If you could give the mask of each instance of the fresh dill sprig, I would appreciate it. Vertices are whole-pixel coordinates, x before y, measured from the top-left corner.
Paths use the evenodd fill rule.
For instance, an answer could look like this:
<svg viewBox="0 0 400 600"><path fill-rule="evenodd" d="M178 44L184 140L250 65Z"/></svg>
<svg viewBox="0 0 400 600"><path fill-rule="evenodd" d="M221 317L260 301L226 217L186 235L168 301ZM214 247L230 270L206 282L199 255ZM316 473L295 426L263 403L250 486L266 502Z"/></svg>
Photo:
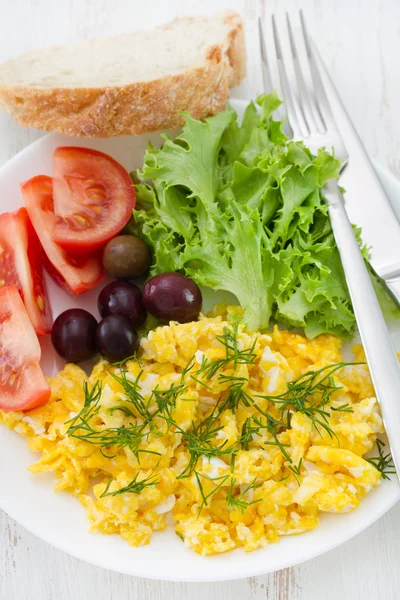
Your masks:
<svg viewBox="0 0 400 600"><path fill-rule="evenodd" d="M115 491L109 492L110 487L113 481L113 478L110 478L106 487L100 497L101 498L109 496L116 496L125 493L130 493L139 494L146 488L160 483L155 472L149 476L141 480L138 480L139 472L137 472L133 480L127 485Z"/></svg>
<svg viewBox="0 0 400 600"><path fill-rule="evenodd" d="M84 405L80 412L65 424L69 425L66 433L69 437L73 437L91 444L99 446L102 453L109 458L112 458L103 452L102 448L114 447L117 449L124 447L128 447L133 453L139 461L139 457L140 453L146 453L159 455L159 453L140 447L142 442L150 433L147 421L138 425L134 423L125 426L106 428L100 425L96 428L93 424L93 419L98 416L101 405L100 402L102 391L101 383L98 380L90 390L86 381L84 384L84 392L85 396Z"/></svg>
<svg viewBox="0 0 400 600"><path fill-rule="evenodd" d="M262 444L269 446L277 446L287 461L291 462L291 458L286 449L290 447L289 445L281 442L278 437L278 433L286 428L285 423L277 420L267 413L262 413L265 419L263 422L262 418L256 417L248 417L243 424L241 433L240 442L244 450L248 450L250 442L254 441L254 435L261 435L264 430L272 436L273 440L263 441Z"/></svg>
<svg viewBox="0 0 400 600"><path fill-rule="evenodd" d="M136 415L134 414L130 408L126 406L121 404L122 405L117 404L117 405L107 408L108 412L112 415L117 411L122 412L125 416L135 418Z"/></svg>
<svg viewBox="0 0 400 600"><path fill-rule="evenodd" d="M337 407L335 407L331 406L330 409L335 412L340 412L353 413L354 411L352 406L347 403Z"/></svg>
<svg viewBox="0 0 400 600"><path fill-rule="evenodd" d="M244 377L239 377L231 375L227 375L220 373L217 380L228 384L225 390L227 393L226 397L218 406L218 412L221 414L224 410L228 409L234 412L238 409L239 405L242 404L247 407L250 407L254 402L252 395L247 392L243 387L248 384L248 379Z"/></svg>
<svg viewBox="0 0 400 600"><path fill-rule="evenodd" d="M201 504L199 508L197 518L199 516L204 507L204 506L208 506L208 502L210 498L216 494L230 477L230 473L220 476L215 477L211 477L204 473L200 473L196 470L194 470L194 475L197 482L202 500ZM201 479L204 479L213 482L213 483L218 482L212 490L206 494Z"/></svg>
<svg viewBox="0 0 400 600"><path fill-rule="evenodd" d="M188 464L182 472L177 476L177 480L191 476L195 470L198 461L202 456L206 458L233 456L238 449L238 445L236 442L229 445L228 440L224 440L221 444L214 444L217 434L224 426L218 424L218 415L213 411L207 418L198 423L192 422L191 428L187 431L183 429L167 416L163 417L170 427L174 426L175 428L182 436L181 441L188 451L190 456Z"/></svg>
<svg viewBox="0 0 400 600"><path fill-rule="evenodd" d="M273 439L261 442L266 446L276 446L280 451L288 463L287 467L293 474L298 482L298 478L301 474L302 458L298 465L294 465L293 460L287 450L291 445L281 442L278 437L279 433L286 430L288 426L285 422L274 418L257 407L257 408L264 418L254 417L248 417L243 424L240 440L243 449L248 451L250 442L254 441L254 435L262 435L263 430L271 435Z"/></svg>
<svg viewBox="0 0 400 600"><path fill-rule="evenodd" d="M287 461L292 462L291 458L286 449L289 445L281 442L277 435L287 428L287 424L283 421L276 419L268 413L262 411L260 407L256 407L263 416L265 420L263 422L262 418L254 417L252 420L254 424L252 427L252 434L254 433L259 434L263 429L269 433L272 436L273 440L264 441L263 444L269 446L277 446Z"/></svg>
<svg viewBox="0 0 400 600"><path fill-rule="evenodd" d="M181 375L181 383L184 383L187 375L188 375L193 368L195 363L195 357L193 356L188 362L184 368L183 369Z"/></svg>
<svg viewBox="0 0 400 600"><path fill-rule="evenodd" d="M296 466L291 459L289 462L291 463L288 466L288 468L293 474L298 484L299 484L299 478L301 475L301 469L303 461L303 458L300 458L299 462Z"/></svg>
<svg viewBox="0 0 400 600"><path fill-rule="evenodd" d="M212 390L211 386L210 386L200 379L196 378L193 374L190 376L192 380L193 380L201 386L209 390L209 391L213 391Z"/></svg>
<svg viewBox="0 0 400 600"><path fill-rule="evenodd" d="M240 349L238 337L239 329L239 321L232 323L232 327L224 327L223 334L215 337L225 347L225 358L210 360L204 356L200 368L196 371L196 375L202 375L203 378L210 379L214 377L218 371L232 363L235 371L239 364L246 364L250 365L255 364L256 354L255 352L256 338L250 347L245 349Z"/></svg>
<svg viewBox="0 0 400 600"><path fill-rule="evenodd" d="M329 424L330 409L343 412L353 412L352 407L347 404L334 408L330 406L332 396L339 388L334 381L333 374L340 369L350 364L360 364L358 363L337 363L320 369L316 371L309 371L287 384L287 390L281 395L263 395L257 396L273 403L281 415L280 419L272 417L268 412L263 410L257 404L253 404L263 418L251 417L247 418L243 425L240 440L243 450L248 450L250 442L254 441L254 435L262 435L262 431L268 432L273 440L263 441L264 445L277 446L288 463L288 467L297 480L301 474L302 461L296 466L286 449L290 446L281 442L278 436L281 432L290 428L293 411L304 413L311 421L312 425L321 436L321 428L332 438L337 436Z"/></svg>
<svg viewBox="0 0 400 600"><path fill-rule="evenodd" d="M253 433L257 434L259 431L259 429L252 426L252 417L247 417L242 426L241 435L239 441L241 444L243 449L247 451L249 450L249 445L253 440Z"/></svg>
<svg viewBox="0 0 400 600"><path fill-rule="evenodd" d="M244 513L249 506L260 502L262 498L256 500L248 501L244 499L246 495L249 491L260 487L263 483L257 483L257 478L255 477L236 498L233 494L234 488L236 484L236 480L232 476L231 480L230 487L227 494L227 505L230 510L240 509Z"/></svg>
<svg viewBox="0 0 400 600"><path fill-rule="evenodd" d="M287 389L283 394L274 396L264 395L258 396L274 403L282 414L289 413L292 411L301 412L311 419L313 428L321 435L321 428L332 438L337 436L329 425L330 412L329 412L332 396L340 387L335 384L333 374L340 369L346 366L359 364L363 363L336 363L338 364L329 365L316 371L308 371L296 379L287 383ZM344 404L344 412L350 412L350 407Z"/></svg>
<svg viewBox="0 0 400 600"><path fill-rule="evenodd" d="M176 385L172 384L168 389L164 390L157 387L153 389L151 394L150 401L154 399L156 403L158 409L154 416L158 415L159 413L166 414L171 418L171 412L176 406L177 399L187 390L187 385L184 383L180 383Z"/></svg>
<svg viewBox="0 0 400 600"><path fill-rule="evenodd" d="M177 385L172 385L166 390L155 388L146 402L140 391L140 381L143 371L142 369L132 382L129 378L126 369L121 368L120 376L109 369L110 376L122 386L126 398L123 402L107 409L111 415L118 410L135 421L126 426L106 428L100 425L94 427L93 420L99 413L101 407L100 403L102 392L102 383L98 380L90 390L86 381L84 385L84 405L81 411L74 418L67 422L68 426L67 435L100 447L102 453L110 458L102 449L113 446L117 449L127 446L139 460L140 453L146 453L158 455L160 453L141 447L141 443L147 438L150 432L154 432L156 427L154 417L166 413L170 418L172 409L175 407L177 398L185 392L187 387L183 380L193 366L193 360L187 364L180 377L182 382ZM150 405L154 399L158 408L154 411L150 411ZM140 424L135 422L137 418L141 420Z"/></svg>
<svg viewBox="0 0 400 600"><path fill-rule="evenodd" d="M128 361L132 360L136 360L140 365L139 359L136 356L136 354L133 354L119 361L112 363L112 366L116 367L120 367L125 365Z"/></svg>
<svg viewBox="0 0 400 600"><path fill-rule="evenodd" d="M126 396L126 401L132 405L136 416L143 418L146 422L150 422L152 418L149 409L149 402L146 402L140 391L140 379L144 372L142 369L133 381L128 379L126 369L121 369L121 375L118 375L109 369L109 373L115 381L119 383L123 389Z"/></svg>
<svg viewBox="0 0 400 600"><path fill-rule="evenodd" d="M90 419L97 415L100 409L99 403L101 398L102 392L102 383L98 379L90 390L87 381L83 382L84 401L84 405L81 411L71 419L65 423L70 425L67 434L81 418L84 414L86 420Z"/></svg>
<svg viewBox="0 0 400 600"><path fill-rule="evenodd" d="M389 475L396 474L396 472L392 457L390 452L385 454L385 444L382 440L378 439L376 441L378 452L378 456L369 458L365 458L365 460L374 466L381 474L383 479L389 480L390 479Z"/></svg>

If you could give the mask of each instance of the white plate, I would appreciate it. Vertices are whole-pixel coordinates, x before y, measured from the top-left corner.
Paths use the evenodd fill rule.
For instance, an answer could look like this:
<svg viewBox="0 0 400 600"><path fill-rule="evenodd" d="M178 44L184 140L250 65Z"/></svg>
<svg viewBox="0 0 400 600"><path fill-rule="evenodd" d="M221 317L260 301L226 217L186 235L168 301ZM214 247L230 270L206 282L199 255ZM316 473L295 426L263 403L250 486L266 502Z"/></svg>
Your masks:
<svg viewBox="0 0 400 600"><path fill-rule="evenodd" d="M26 439L0 426L0 507L23 526L47 542L81 559L118 572L154 579L177 581L212 581L234 579L263 574L294 565L319 555L341 544L369 526L391 508L400 498L400 489L396 480L384 482L365 497L357 511L344 515L322 514L319 528L298 536L284 537L277 543L248 554L239 549L225 554L208 557L202 557L185 548L172 529L153 535L150 545L135 549L118 536L89 533L85 510L75 498L65 493L54 494L52 487L55 479L52 474L32 475L26 469L38 457L27 448ZM91 147L108 153L130 170L141 165L144 151L149 137L155 142L159 139L157 135L137 137L124 137L105 140L88 140L52 134L35 142L8 162L0 171L1 211L15 210L22 204L19 183L35 175L51 173L52 152L58 145L74 145ZM98 290L87 293L85 298L73 299L50 281L49 291L55 316L68 307L77 306L86 307L95 312L95 302ZM400 211L400 183L384 169L377 168L380 177L396 208ZM61 365L55 357L48 340L43 342L43 365L48 375ZM244 102L231 101L238 113L243 112Z"/></svg>

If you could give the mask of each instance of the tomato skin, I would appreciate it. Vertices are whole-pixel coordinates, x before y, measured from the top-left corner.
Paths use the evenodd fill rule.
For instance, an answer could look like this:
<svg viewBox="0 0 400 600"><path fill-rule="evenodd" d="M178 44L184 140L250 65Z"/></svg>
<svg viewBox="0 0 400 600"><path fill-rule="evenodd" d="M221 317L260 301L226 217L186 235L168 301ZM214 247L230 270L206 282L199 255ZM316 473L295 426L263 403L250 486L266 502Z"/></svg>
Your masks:
<svg viewBox="0 0 400 600"><path fill-rule="evenodd" d="M51 393L50 388L39 365L41 350L38 340L17 288L13 286L4 286L0 291L0 363L2 367L0 371L0 409L10 411L29 410L44 404L49 400Z"/></svg>
<svg viewBox="0 0 400 600"><path fill-rule="evenodd" d="M102 280L104 272L100 255L78 257L70 255L53 242L53 232L56 219L54 213L52 193L52 179L47 176L37 176L21 184L21 189L27 210L33 226L36 231L44 251L44 264L49 273L57 282L74 296L79 295L92 288Z"/></svg>
<svg viewBox="0 0 400 600"><path fill-rule="evenodd" d="M108 241L119 233L131 218L136 199L136 195L133 183L127 171L118 163L108 155L88 148L72 147L58 147L53 156L53 183L54 211L57 219L53 237L55 242L70 253L79 254L91 253L105 246Z"/></svg>
<svg viewBox="0 0 400 600"><path fill-rule="evenodd" d="M0 279L3 285L15 285L18 289L37 335L50 334L52 323L52 317L45 282L43 275L42 251L39 241L30 221L26 209L22 208L13 213L4 213L0 215Z"/></svg>
<svg viewBox="0 0 400 600"><path fill-rule="evenodd" d="M101 261L101 254L81 258L83 260L76 261L75 265L81 265L75 267L71 266L68 270L67 280L59 271L51 261L46 254L44 257L44 266L46 270L57 284L73 296L78 296L88 291L100 283L104 277L104 272ZM93 273L89 280L76 280L76 274L71 281L70 272L72 269L76 270L78 274L81 269L86 273L89 272ZM67 258L70 260L74 258L72 256Z"/></svg>

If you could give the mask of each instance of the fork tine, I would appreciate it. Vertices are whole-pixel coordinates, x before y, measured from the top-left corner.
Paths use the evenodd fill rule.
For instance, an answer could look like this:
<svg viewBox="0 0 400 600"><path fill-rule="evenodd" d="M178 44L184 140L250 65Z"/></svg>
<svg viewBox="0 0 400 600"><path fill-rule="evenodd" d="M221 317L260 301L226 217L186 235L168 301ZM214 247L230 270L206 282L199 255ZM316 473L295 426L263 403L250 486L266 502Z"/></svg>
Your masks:
<svg viewBox="0 0 400 600"><path fill-rule="evenodd" d="M308 59L313 88L315 93L314 98L316 114L318 114L322 123L326 129L329 128L336 129L336 124L331 110L329 101L326 94L325 89L310 41L308 34L303 11L300 9L300 20L306 53Z"/></svg>
<svg viewBox="0 0 400 600"><path fill-rule="evenodd" d="M319 111L314 93L313 84L311 77L311 69L310 65L302 64L302 60L301 55L297 48L289 15L286 11L286 21L295 74L299 93L305 117L311 131L318 131L325 134L326 128ZM303 37L308 61L309 63L309 58L307 52L307 41L305 35L305 31L302 24Z"/></svg>
<svg viewBox="0 0 400 600"><path fill-rule="evenodd" d="M274 91L275 87L273 81L273 77L271 73L270 64L268 57L268 54L266 42L265 27L260 16L258 20L259 38L261 61L263 84L263 93L270 93ZM285 122L284 127L285 133L291 138L293 134L288 123L285 104L281 104L274 112L276 119Z"/></svg>
<svg viewBox="0 0 400 600"><path fill-rule="evenodd" d="M258 20L259 37L261 57L262 67L262 72L264 91L266 93L271 93L274 89L270 73L270 69L265 41L265 35L261 17L259 17Z"/></svg>
<svg viewBox="0 0 400 600"><path fill-rule="evenodd" d="M292 91L289 81L283 55L275 19L273 14L272 16L272 27L278 65L279 76L282 90L286 104L288 119L291 127L293 131L294 137L301 136L307 138L310 132L304 117L303 113L296 96Z"/></svg>

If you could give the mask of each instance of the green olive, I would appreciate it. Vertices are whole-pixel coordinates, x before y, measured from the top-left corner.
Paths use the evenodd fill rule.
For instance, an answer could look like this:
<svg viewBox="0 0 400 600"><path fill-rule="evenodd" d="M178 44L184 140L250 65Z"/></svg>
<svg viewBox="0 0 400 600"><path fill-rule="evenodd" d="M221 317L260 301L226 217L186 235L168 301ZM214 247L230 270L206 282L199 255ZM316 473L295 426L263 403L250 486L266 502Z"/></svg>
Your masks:
<svg viewBox="0 0 400 600"><path fill-rule="evenodd" d="M150 267L151 261L151 255L150 250L144 241L137 237L132 235L120 235L110 240L105 247L103 257L103 265L105 270L113 277L117 279L135 279L141 277L147 273Z"/></svg>

